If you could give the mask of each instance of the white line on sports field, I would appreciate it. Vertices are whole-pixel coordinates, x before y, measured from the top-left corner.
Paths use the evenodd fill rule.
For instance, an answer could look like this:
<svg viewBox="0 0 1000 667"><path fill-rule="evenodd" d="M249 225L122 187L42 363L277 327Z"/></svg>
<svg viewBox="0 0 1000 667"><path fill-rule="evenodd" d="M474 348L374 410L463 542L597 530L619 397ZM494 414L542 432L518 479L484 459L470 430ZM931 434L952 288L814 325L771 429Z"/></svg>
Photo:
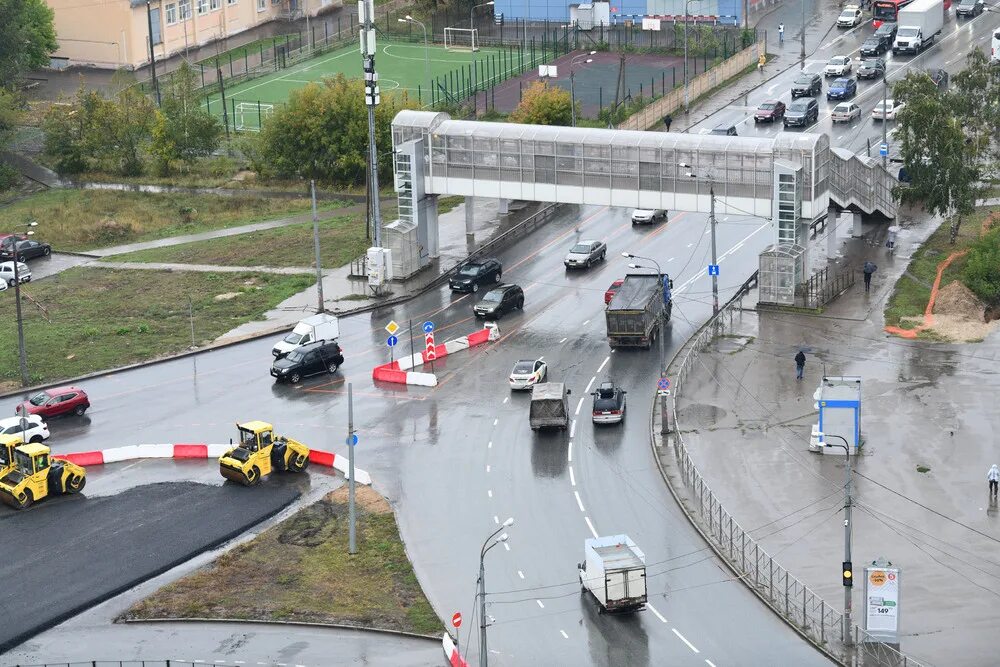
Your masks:
<svg viewBox="0 0 1000 667"><path fill-rule="evenodd" d="M574 494L579 508L581 512L585 512L585 510L580 496L578 491L574 491Z"/></svg>
<svg viewBox="0 0 1000 667"><path fill-rule="evenodd" d="M596 376L593 376L588 383L584 393L589 393L591 388L593 384L596 380Z"/></svg>
<svg viewBox="0 0 1000 667"><path fill-rule="evenodd" d="M569 638L567 633L563 630L560 630L561 635L566 639L568 639Z"/></svg>
<svg viewBox="0 0 1000 667"><path fill-rule="evenodd" d="M595 539L599 537L599 536L592 523L589 516L585 516L585 520L592 534Z"/></svg>
<svg viewBox="0 0 1000 667"><path fill-rule="evenodd" d="M716 667L716 666L713 662L706 658L705 661L708 666L709 664L709 667Z"/></svg>
<svg viewBox="0 0 1000 667"><path fill-rule="evenodd" d="M568 462L572 463L572 453L573 441L571 440L569 441L568 450Z"/></svg>
<svg viewBox="0 0 1000 667"><path fill-rule="evenodd" d="M576 486L574 471L573 467L571 464L569 467L570 478L571 482L571 486Z"/></svg>
<svg viewBox="0 0 1000 667"><path fill-rule="evenodd" d="M581 397L575 410L575 415L579 415L584 399Z"/></svg>
<svg viewBox="0 0 1000 667"><path fill-rule="evenodd" d="M693 652L697 653L701 652L690 642L675 628L671 628L674 634L690 648Z"/></svg>
<svg viewBox="0 0 1000 667"><path fill-rule="evenodd" d="M646 607L652 611L655 616L662 622L666 624L668 622L666 618L657 610L651 604L647 602Z"/></svg>
<svg viewBox="0 0 1000 667"><path fill-rule="evenodd" d="M604 360L599 367L597 371L599 373L601 372L610 359L610 355L604 359Z"/></svg>

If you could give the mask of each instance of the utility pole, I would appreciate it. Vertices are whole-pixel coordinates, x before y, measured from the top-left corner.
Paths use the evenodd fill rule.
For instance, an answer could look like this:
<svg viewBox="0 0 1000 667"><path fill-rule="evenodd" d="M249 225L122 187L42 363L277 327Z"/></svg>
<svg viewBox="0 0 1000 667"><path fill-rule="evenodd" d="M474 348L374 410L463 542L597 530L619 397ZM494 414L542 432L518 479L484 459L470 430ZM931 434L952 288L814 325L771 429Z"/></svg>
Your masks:
<svg viewBox="0 0 1000 667"><path fill-rule="evenodd" d="M887 110L887 90L888 86L887 79L887 72L883 71L883 103L882 112L883 116L882 121L882 142L886 147L886 155L882 155L881 157L883 169L886 169L887 165L887 155L888 151L887 138L887 122L886 118Z"/></svg>
<svg viewBox="0 0 1000 667"><path fill-rule="evenodd" d="M314 248L317 279L318 297L318 306L317 312L322 313L325 309L325 304L323 288L323 278L321 266L321 260L319 230L319 223L318 219L315 180L311 178L311 194Z"/></svg>
<svg viewBox="0 0 1000 667"><path fill-rule="evenodd" d="M806 15L805 10L805 0L801 0L801 17L802 23L800 37L800 59L802 62L802 67L804 70L804 62L806 57L805 42L806 21L805 19Z"/></svg>
<svg viewBox="0 0 1000 667"><path fill-rule="evenodd" d="M150 57L151 77L152 82L156 95L157 105L161 106L161 97L156 75L156 64L154 51L153 34L153 27L151 13L151 4L150 0L146 0L147 15L148 35Z"/></svg>
<svg viewBox="0 0 1000 667"><path fill-rule="evenodd" d="M824 446L841 447L845 450L846 458L845 466L846 478L845 484L844 557L844 618L845 626L844 630L845 642L850 647L853 639L852 628L852 598L851 594L853 579L853 568L851 564L852 516L851 460L849 443L844 437L830 434L823 434ZM843 441L843 445L826 443L826 438L836 438ZM847 567L851 567L849 576Z"/></svg>
<svg viewBox="0 0 1000 667"><path fill-rule="evenodd" d="M357 552L356 543L356 520L355 497L355 469L354 465L355 435L353 424L353 395L352 393L353 383L348 383L347 387L348 391L348 434L347 441L349 452L349 478L348 482L349 492L349 554L353 555Z"/></svg>
<svg viewBox="0 0 1000 667"><path fill-rule="evenodd" d="M485 579L485 571L484 560L482 557L480 561L479 584L480 614L480 663L481 667L488 667L487 627L486 616Z"/></svg>
<svg viewBox="0 0 1000 667"><path fill-rule="evenodd" d="M380 102L380 93L378 83L378 75L375 68L375 55L377 50L375 40L375 32L373 24L374 6L373 0L362 0L360 5L364 13L363 19L364 27L361 33L361 45L365 83L365 103L367 108L368 124L370 200L372 218L374 247L381 247L381 218L379 196L378 169L378 157L375 133L375 108Z"/></svg>
<svg viewBox="0 0 1000 667"><path fill-rule="evenodd" d="M570 77L571 81L571 112L572 126L576 128L577 122L576 116L575 101L575 81L574 72L571 65L571 73Z"/></svg>
<svg viewBox="0 0 1000 667"><path fill-rule="evenodd" d="M716 230L715 202L714 191L714 185L710 180L710 228L711 246L712 262L713 266L718 266L717 253ZM718 282L718 275L716 271L711 277L712 281L713 307L713 315L718 313L719 309Z"/></svg>
<svg viewBox="0 0 1000 667"><path fill-rule="evenodd" d="M225 86L222 74L221 68L218 63L218 59L216 59L217 69L217 77L220 87L220 91L224 125L227 141L228 142L230 138L228 119L228 112L225 94ZM234 118L234 124L237 119Z"/></svg>

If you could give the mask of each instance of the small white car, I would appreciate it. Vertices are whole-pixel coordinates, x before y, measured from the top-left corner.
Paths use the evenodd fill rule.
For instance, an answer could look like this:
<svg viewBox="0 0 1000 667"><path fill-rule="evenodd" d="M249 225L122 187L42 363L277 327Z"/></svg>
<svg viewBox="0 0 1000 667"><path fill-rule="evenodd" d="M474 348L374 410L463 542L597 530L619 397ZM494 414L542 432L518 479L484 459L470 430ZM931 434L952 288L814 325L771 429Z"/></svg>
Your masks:
<svg viewBox="0 0 1000 667"><path fill-rule="evenodd" d="M824 77L844 77L852 71L852 62L850 56L835 56L828 61L824 69Z"/></svg>
<svg viewBox="0 0 1000 667"><path fill-rule="evenodd" d="M842 102L835 107L830 115L833 122L851 122L855 119L860 117L861 113L860 106L852 102Z"/></svg>
<svg viewBox="0 0 1000 667"><path fill-rule="evenodd" d="M851 28L860 24L863 20L863 15L861 10L855 5L847 5L837 19L837 26L840 27Z"/></svg>
<svg viewBox="0 0 1000 667"><path fill-rule="evenodd" d="M872 111L872 118L875 120L880 120L884 121L895 120L900 110L906 106L903 102L892 99L887 99L883 107L883 102L877 102Z"/></svg>
<svg viewBox="0 0 1000 667"><path fill-rule="evenodd" d="M14 265L12 261L8 261L0 263L0 280L2 280L10 287L14 287ZM20 283L26 283L31 281L31 272L27 265L22 262L18 262L17 273L18 271L18 279Z"/></svg>
<svg viewBox="0 0 1000 667"><path fill-rule="evenodd" d="M663 220L665 221L667 217L667 210L634 209L632 213L631 221L633 225L642 224L651 224Z"/></svg>
<svg viewBox="0 0 1000 667"><path fill-rule="evenodd" d="M574 245L564 259L564 264L567 269L574 268L590 268L594 263L606 260L607 246L603 241L593 240L582 240Z"/></svg>
<svg viewBox="0 0 1000 667"><path fill-rule="evenodd" d="M512 390L528 390L545 379L547 374L547 364L541 359L524 359L516 361L509 377L509 384Z"/></svg>
<svg viewBox="0 0 1000 667"><path fill-rule="evenodd" d="M0 436L21 436L24 442L39 443L50 437L50 433L46 424L43 420L41 416L32 414L26 417L27 427L22 436L22 426L20 417L13 417L0 420Z"/></svg>

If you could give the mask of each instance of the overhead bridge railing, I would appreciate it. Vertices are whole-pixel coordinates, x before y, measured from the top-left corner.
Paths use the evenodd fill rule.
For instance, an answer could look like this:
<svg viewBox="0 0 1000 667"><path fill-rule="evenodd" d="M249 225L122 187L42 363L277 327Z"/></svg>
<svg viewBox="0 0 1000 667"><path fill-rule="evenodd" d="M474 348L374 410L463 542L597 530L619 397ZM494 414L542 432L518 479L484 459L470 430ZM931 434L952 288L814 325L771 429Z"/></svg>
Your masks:
<svg viewBox="0 0 1000 667"><path fill-rule="evenodd" d="M897 211L897 204L891 192L898 182L894 176L883 168L880 159L856 155L847 150L839 148L830 148L830 198L842 208L855 208L866 214L880 214L888 218L895 218Z"/></svg>

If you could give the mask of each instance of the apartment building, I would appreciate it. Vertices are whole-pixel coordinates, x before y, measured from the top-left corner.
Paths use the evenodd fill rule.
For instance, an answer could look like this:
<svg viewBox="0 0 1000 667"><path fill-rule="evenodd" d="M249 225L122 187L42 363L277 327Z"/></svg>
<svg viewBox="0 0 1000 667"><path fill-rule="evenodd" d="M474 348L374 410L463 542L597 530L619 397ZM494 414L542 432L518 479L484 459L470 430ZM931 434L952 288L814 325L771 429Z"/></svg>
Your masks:
<svg viewBox="0 0 1000 667"><path fill-rule="evenodd" d="M148 0L46 0L54 13L54 21L59 47L52 60L56 66L85 65L111 69L123 68L132 69L148 64L150 59L149 40L151 35L155 55L157 60L227 38L273 21L297 18L308 12L311 17L329 7L341 4L340 0Z"/></svg>

